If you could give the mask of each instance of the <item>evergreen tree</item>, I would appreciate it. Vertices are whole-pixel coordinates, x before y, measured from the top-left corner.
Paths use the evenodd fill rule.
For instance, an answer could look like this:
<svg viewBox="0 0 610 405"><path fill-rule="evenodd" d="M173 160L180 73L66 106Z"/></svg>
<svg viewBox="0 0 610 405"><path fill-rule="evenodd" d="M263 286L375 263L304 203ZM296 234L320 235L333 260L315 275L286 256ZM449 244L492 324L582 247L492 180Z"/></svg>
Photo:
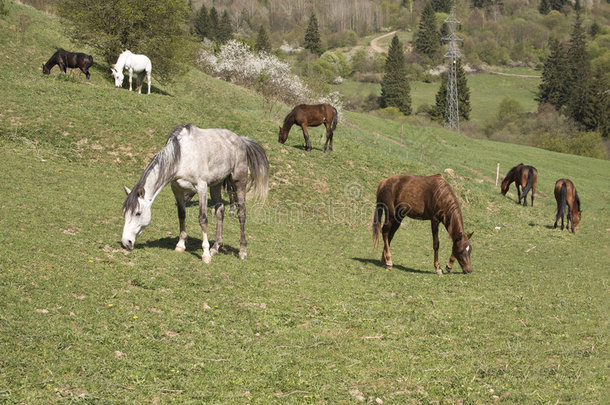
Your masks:
<svg viewBox="0 0 610 405"><path fill-rule="evenodd" d="M209 29L210 21L208 12L206 7L203 4L196 16L194 22L194 28L196 33L202 40L209 36Z"/></svg>
<svg viewBox="0 0 610 405"><path fill-rule="evenodd" d="M227 9L223 13L218 26L217 34L217 38L220 43L224 43L231 39L233 34L233 30L230 18Z"/></svg>
<svg viewBox="0 0 610 405"><path fill-rule="evenodd" d="M470 97L470 91L467 83L467 79L465 71L462 66L460 58L458 59L456 68L457 78L458 100L458 107L459 117L464 120L469 120L471 110ZM445 120L446 103L447 93L447 89L448 73L444 73L439 89L436 95L436 105L431 114L432 118L444 124Z"/></svg>
<svg viewBox="0 0 610 405"><path fill-rule="evenodd" d="M386 61L383 80L381 84L381 93L380 104L382 108L391 107L396 107L405 115L409 115L411 111L410 85L407 79L407 74L402 45L395 34L392 40Z"/></svg>
<svg viewBox="0 0 610 405"><path fill-rule="evenodd" d="M567 4L568 0L549 0L551 8L552 9L557 11L561 11L562 8Z"/></svg>
<svg viewBox="0 0 610 405"><path fill-rule="evenodd" d="M256 51L260 52L262 51L267 53L271 51L271 45L268 33L264 25L261 25L257 35L256 42L254 48Z"/></svg>
<svg viewBox="0 0 610 405"><path fill-rule="evenodd" d="M421 15L418 30L415 36L415 50L421 54L432 58L438 54L441 44L441 38L436 23L435 13L431 3L429 1L424 8Z"/></svg>
<svg viewBox="0 0 610 405"><path fill-rule="evenodd" d="M207 32L208 34L208 38L213 39L211 40L216 40L218 39L218 35L219 23L218 13L215 7L210 8L209 17L209 23Z"/></svg>
<svg viewBox="0 0 610 405"><path fill-rule="evenodd" d="M569 78L569 97L566 104L568 115L578 122L589 128L591 127L591 107L590 105L592 96L590 63L586 49L586 35L582 26L582 18L578 12L571 36L567 54L568 58Z"/></svg>
<svg viewBox="0 0 610 405"><path fill-rule="evenodd" d="M551 10L551 5L549 0L541 0L541 1L538 8L539 13L544 15L548 14Z"/></svg>
<svg viewBox="0 0 610 405"><path fill-rule="evenodd" d="M610 111L610 90L610 78L606 70L602 65L594 72L594 77L592 85L593 92L592 103L591 103L594 110L595 124L595 128L603 137L607 138L610 134L610 114L607 112Z"/></svg>
<svg viewBox="0 0 610 405"><path fill-rule="evenodd" d="M451 7L453 4L453 0L432 0L431 2L434 11L439 12L449 13L451 11Z"/></svg>
<svg viewBox="0 0 610 405"><path fill-rule="evenodd" d="M562 44L556 39L550 41L550 53L548 57L544 62L541 80L538 91L538 95L536 99L539 103L547 103L553 105L558 111L567 102L569 95L569 75L566 52Z"/></svg>
<svg viewBox="0 0 610 405"><path fill-rule="evenodd" d="M308 25L305 36L305 43L304 47L313 53L318 55L322 55L321 43L318 25L316 15L312 13Z"/></svg>

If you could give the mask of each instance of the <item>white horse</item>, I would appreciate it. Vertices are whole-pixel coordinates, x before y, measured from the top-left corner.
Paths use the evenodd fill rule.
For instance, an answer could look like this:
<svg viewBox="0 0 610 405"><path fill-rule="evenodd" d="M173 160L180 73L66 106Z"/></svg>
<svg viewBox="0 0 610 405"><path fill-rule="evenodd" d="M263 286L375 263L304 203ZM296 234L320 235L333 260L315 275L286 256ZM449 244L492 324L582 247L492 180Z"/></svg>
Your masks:
<svg viewBox="0 0 610 405"><path fill-rule="evenodd" d="M137 72L137 90L140 95L144 75L146 72L148 85L148 94L150 94L152 65L150 60L146 55L138 54L134 54L127 49L118 56L117 63L111 66L111 72L114 79L116 87L122 87L124 76L123 72L126 68L129 73L129 90L132 91L132 78L133 72Z"/></svg>
<svg viewBox="0 0 610 405"><path fill-rule="evenodd" d="M253 192L264 202L267 194L269 163L264 149L252 139L238 135L226 129L201 129L190 124L185 126L180 125L173 130L162 150L158 152L146 168L132 191L125 187L127 197L123 205L125 222L121 242L126 249L133 249L137 237L151 221L151 206L159 192L169 183L176 199L180 228L179 240L174 250L180 252L185 251L185 241L187 237L185 225L185 194L197 192L200 206L199 221L203 234L202 246L203 250L202 259L205 263L210 263L212 255L217 254L222 244L222 227L224 216L224 207L221 197L221 190L224 182L230 182L236 193L241 234L239 257L243 260L247 259L245 230L246 212L245 200L247 184L253 185ZM216 237L214 244L210 250L207 232L207 195L208 185L217 220Z"/></svg>

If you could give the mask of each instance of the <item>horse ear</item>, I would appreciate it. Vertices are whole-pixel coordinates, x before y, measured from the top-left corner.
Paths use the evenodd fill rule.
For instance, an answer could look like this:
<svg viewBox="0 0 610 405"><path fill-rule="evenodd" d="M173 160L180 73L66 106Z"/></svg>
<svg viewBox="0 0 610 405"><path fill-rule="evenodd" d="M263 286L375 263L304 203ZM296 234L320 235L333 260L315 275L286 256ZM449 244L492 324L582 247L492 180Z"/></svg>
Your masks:
<svg viewBox="0 0 610 405"><path fill-rule="evenodd" d="M127 195L128 195L132 192L131 191L127 186L123 185L124 190Z"/></svg>
<svg viewBox="0 0 610 405"><path fill-rule="evenodd" d="M475 232L471 232L471 233L467 235L468 240L470 240L472 236L474 233Z"/></svg>

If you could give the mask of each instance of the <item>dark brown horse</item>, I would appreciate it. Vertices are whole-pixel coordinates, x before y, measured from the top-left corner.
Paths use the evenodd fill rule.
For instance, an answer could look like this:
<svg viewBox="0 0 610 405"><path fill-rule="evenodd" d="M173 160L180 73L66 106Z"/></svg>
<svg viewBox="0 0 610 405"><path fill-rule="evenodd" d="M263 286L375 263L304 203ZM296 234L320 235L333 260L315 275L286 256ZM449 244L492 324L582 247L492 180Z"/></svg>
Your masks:
<svg viewBox="0 0 610 405"><path fill-rule="evenodd" d="M85 75L88 80L90 77L89 69L93 64L93 56L82 53L73 53L59 48L52 56L42 67L44 74L50 74L50 70L56 65L58 65L61 72L66 73L66 68L79 68Z"/></svg>
<svg viewBox="0 0 610 405"><path fill-rule="evenodd" d="M580 204L580 200L574 185L569 179L558 179L555 185L554 193L557 204L556 220L554 226L556 229L559 218L561 217L561 230L564 230L564 213L567 204L567 220L566 229L570 229L573 234L576 227L578 230L582 212Z"/></svg>
<svg viewBox="0 0 610 405"><path fill-rule="evenodd" d="M278 141L283 144L286 140L291 127L296 124L301 127L306 144L306 150L311 151L312 147L309 138L307 128L318 126L324 124L326 128L326 141L323 149L324 153L329 145L329 151L333 151L333 132L336 128L338 118L337 111L334 107L326 103L324 104L310 105L302 104L297 106L286 116L282 127L280 127Z"/></svg>
<svg viewBox="0 0 610 405"><path fill-rule="evenodd" d="M382 260L388 268L393 266L390 250L390 243L402 220L406 217L422 220L430 220L433 238L434 260L434 266L438 274L443 274L438 261L438 251L439 247L438 230L440 222L445 226L453 242L452 253L446 268L447 273L452 270L453 263L457 259L464 273L472 273L470 258L472 248L469 241L473 233L467 235L464 231L461 209L456 196L448 182L439 174L431 176L416 176L403 174L392 176L381 181L378 187L376 208L373 220L373 230L374 248L378 243L381 229L384 245ZM383 227L381 221L384 213L386 218Z"/></svg>
<svg viewBox="0 0 610 405"><path fill-rule="evenodd" d="M538 173L535 167L520 163L520 164L510 169L501 184L501 194L505 196L511 183L514 182L518 193L518 204L520 204L523 198L523 205L527 206L526 196L531 189L531 204L533 207L534 196L537 184L537 177Z"/></svg>

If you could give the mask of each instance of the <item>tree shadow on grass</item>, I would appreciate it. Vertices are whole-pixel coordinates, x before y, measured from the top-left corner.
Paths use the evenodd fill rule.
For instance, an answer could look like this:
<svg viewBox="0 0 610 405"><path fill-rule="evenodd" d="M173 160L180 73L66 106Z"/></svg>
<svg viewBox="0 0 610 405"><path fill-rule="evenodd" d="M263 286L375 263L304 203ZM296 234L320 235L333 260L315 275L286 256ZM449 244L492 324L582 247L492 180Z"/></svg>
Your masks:
<svg viewBox="0 0 610 405"><path fill-rule="evenodd" d="M436 275L436 272L431 272L414 269L400 265L395 264L391 269L396 269L401 271L419 274ZM365 264L372 264L381 267L385 268L385 266L381 260L371 259L359 258L353 257L352 260L358 261Z"/></svg>
<svg viewBox="0 0 610 405"><path fill-rule="evenodd" d="M155 240L150 240L144 243L136 244L136 250L138 247L153 248L159 248L163 249L174 250L178 239L177 237L166 237ZM189 236L186 241L186 252L200 259L202 258L202 239ZM236 248L230 245L225 244L220 248L219 255L229 254L239 258L239 249ZM214 241L210 240L210 247L213 245Z"/></svg>

